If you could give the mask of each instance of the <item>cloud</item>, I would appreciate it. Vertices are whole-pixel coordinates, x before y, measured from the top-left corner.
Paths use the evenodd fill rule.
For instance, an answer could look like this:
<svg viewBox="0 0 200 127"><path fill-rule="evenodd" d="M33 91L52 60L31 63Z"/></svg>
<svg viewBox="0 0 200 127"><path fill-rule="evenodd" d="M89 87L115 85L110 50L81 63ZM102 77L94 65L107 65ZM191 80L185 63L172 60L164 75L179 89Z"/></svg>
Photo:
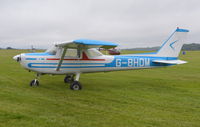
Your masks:
<svg viewBox="0 0 200 127"><path fill-rule="evenodd" d="M38 48L47 48L52 43L82 38L102 40L111 41L119 43L121 48L134 47L159 46L177 26L191 30L189 37L188 42L200 42L198 33L200 32L199 27L199 15L200 9L198 6L200 2L196 0L170 0L166 1L152 0L147 1L145 0L86 0L59 0L55 1L51 0L20 0L16 1L8 0L0 0L0 47L4 47L9 46L26 48L32 45Z"/></svg>

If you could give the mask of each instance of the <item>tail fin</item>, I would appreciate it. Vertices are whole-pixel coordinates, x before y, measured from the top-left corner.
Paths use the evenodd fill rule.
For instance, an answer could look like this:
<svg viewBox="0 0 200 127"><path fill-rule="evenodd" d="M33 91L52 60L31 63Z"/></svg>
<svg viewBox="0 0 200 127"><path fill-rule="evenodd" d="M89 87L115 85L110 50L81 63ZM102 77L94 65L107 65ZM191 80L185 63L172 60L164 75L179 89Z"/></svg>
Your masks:
<svg viewBox="0 0 200 127"><path fill-rule="evenodd" d="M167 57L178 57L178 56L180 52L184 42L185 42L186 36L189 31L190 30L182 29L177 28L167 40L166 40L158 51L156 55L156 56Z"/></svg>

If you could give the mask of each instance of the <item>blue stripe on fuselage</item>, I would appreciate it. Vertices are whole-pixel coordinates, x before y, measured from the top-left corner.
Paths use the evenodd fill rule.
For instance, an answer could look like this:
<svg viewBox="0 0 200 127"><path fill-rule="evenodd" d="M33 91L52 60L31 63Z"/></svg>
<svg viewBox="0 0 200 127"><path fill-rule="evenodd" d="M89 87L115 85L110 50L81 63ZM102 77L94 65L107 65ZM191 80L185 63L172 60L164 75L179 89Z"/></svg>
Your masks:
<svg viewBox="0 0 200 127"><path fill-rule="evenodd" d="M41 52L43 53L26 53L23 55L30 56L54 56L50 54L45 52Z"/></svg>
<svg viewBox="0 0 200 127"><path fill-rule="evenodd" d="M37 60L37 58L27 58L24 60Z"/></svg>

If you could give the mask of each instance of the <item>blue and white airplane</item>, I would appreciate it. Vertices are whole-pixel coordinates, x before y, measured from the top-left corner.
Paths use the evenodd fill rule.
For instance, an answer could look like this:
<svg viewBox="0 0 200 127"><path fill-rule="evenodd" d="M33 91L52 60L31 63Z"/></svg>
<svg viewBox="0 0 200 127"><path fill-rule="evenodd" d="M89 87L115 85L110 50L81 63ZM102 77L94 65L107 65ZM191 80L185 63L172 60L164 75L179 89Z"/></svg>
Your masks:
<svg viewBox="0 0 200 127"><path fill-rule="evenodd" d="M81 73L99 72L114 71L126 70L139 69L151 68L164 67L174 65L188 63L185 61L179 60L178 56L185 41L186 34L190 31L189 30L177 28L163 44L157 52L153 53L134 54L122 55L115 55L117 56L110 55L104 55L96 49L99 48L103 48L107 49L117 47L118 45L114 43L110 42L91 40L86 40L84 39L61 43L62 44L57 44L53 47L41 53L24 53L14 56L13 59L17 61L26 69L30 71L36 72L37 75L35 79L30 82L30 86L38 86L39 82L38 77L44 74L54 74L52 75L61 74L66 75L64 80L66 83L70 83L70 89L74 90L78 90L82 89L79 79Z"/></svg>

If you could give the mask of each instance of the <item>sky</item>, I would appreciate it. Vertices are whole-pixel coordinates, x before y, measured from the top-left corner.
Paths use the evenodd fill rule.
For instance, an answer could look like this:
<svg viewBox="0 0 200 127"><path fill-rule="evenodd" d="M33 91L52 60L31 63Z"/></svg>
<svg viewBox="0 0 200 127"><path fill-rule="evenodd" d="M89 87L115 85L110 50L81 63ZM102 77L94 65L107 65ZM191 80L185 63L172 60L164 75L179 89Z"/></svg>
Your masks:
<svg viewBox="0 0 200 127"><path fill-rule="evenodd" d="M32 44L36 48L48 48L54 44L78 39L88 39L108 41L114 42L119 44L119 48L126 48L147 47L160 46L177 27L182 28L189 29L190 31L188 35L187 43L200 43L200 35L199 37L200 29L200 0L0 0L0 47L4 48L10 46L16 48L30 48Z"/></svg>

